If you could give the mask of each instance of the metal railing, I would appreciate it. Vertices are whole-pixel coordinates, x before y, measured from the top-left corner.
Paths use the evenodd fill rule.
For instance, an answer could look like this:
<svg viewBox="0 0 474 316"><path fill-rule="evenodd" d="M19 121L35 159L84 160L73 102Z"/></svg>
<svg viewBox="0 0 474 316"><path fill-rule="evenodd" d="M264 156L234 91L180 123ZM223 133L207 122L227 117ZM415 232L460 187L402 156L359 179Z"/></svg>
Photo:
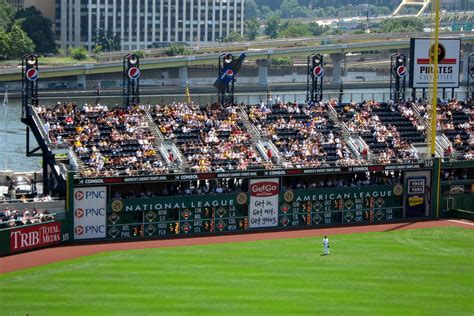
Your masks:
<svg viewBox="0 0 474 316"><path fill-rule="evenodd" d="M55 217L57 216L57 213L49 213L51 214L46 214L47 217L50 217L50 219L42 221L40 221L41 219L40 214L38 214L32 217L32 219L39 220L40 222L26 224L18 225L13 226L4 228L0 228L0 231L7 231L12 229L16 229L20 227L23 228L53 222L57 220ZM8 225L12 223L15 223L19 221L18 219L15 219L4 222L0 222L0 225Z"/></svg>

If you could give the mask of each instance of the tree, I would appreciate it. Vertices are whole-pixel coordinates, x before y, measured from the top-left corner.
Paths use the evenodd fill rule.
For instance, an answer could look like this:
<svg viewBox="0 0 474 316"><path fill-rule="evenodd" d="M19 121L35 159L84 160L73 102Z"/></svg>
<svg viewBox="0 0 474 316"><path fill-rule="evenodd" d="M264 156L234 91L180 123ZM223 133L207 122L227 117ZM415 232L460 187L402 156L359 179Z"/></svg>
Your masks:
<svg viewBox="0 0 474 316"><path fill-rule="evenodd" d="M284 18L290 18L291 16L291 11L299 6L297 0L283 0L282 4L281 5L281 9L282 13L281 17Z"/></svg>
<svg viewBox="0 0 474 316"><path fill-rule="evenodd" d="M96 43L102 47L103 51L117 51L121 50L121 40L120 35L109 30L105 32L102 28L101 28L97 34Z"/></svg>
<svg viewBox="0 0 474 316"><path fill-rule="evenodd" d="M292 37L301 37L306 36L304 37L312 36L312 34L309 28L308 24L304 24L299 22L291 22L293 23L284 24L286 25L282 27L280 32L280 36L289 38Z"/></svg>
<svg viewBox="0 0 474 316"><path fill-rule="evenodd" d="M267 20L267 26L265 30L265 34L271 38L277 38L281 27L281 18L275 15L271 15Z"/></svg>
<svg viewBox="0 0 474 316"><path fill-rule="evenodd" d="M140 50L136 50L138 51L135 51L132 53L140 59L143 59L145 56L144 52Z"/></svg>
<svg viewBox="0 0 474 316"><path fill-rule="evenodd" d="M9 44L9 34L4 31L3 28L0 28L0 59L7 59L8 55L8 51L7 48Z"/></svg>
<svg viewBox="0 0 474 316"><path fill-rule="evenodd" d="M308 24L310 32L311 32L313 36L319 36L323 34L329 30L329 27L327 26L322 26L315 22L312 22Z"/></svg>
<svg viewBox="0 0 474 316"><path fill-rule="evenodd" d="M72 48L70 49L70 53L72 58L79 61L87 59L88 53L87 49L83 46L77 46L79 47Z"/></svg>
<svg viewBox="0 0 474 316"><path fill-rule="evenodd" d="M254 0L246 0L245 3L245 18L255 18L259 16L260 15L260 11L257 5Z"/></svg>
<svg viewBox="0 0 474 316"><path fill-rule="evenodd" d="M171 56L185 55L189 55L193 52L182 45L172 44L171 45L171 46L163 52L166 54L164 55Z"/></svg>
<svg viewBox="0 0 474 316"><path fill-rule="evenodd" d="M260 11L263 18L268 17L273 14L276 15L278 14L274 14L274 10L273 12L269 5L262 5L260 9Z"/></svg>
<svg viewBox="0 0 474 316"><path fill-rule="evenodd" d="M279 58L271 58L271 64L274 65L287 66L291 66L293 63L292 59L289 57L281 57Z"/></svg>
<svg viewBox="0 0 474 316"><path fill-rule="evenodd" d="M255 19L250 19L252 20L247 20L245 26L245 38L251 41L255 40L257 37L259 33L260 26L259 22Z"/></svg>
<svg viewBox="0 0 474 316"><path fill-rule="evenodd" d="M97 45L95 45L93 49L93 53L96 55L99 55L102 51L103 53L103 47L99 44Z"/></svg>
<svg viewBox="0 0 474 316"><path fill-rule="evenodd" d="M9 30L11 26L14 14L14 10L12 6L11 6L4 0L0 0L0 29L7 30Z"/></svg>
<svg viewBox="0 0 474 316"><path fill-rule="evenodd" d="M290 16L298 18L296 17L306 18L310 16L310 11L305 7L300 6L293 8L290 12Z"/></svg>
<svg viewBox="0 0 474 316"><path fill-rule="evenodd" d="M239 42L243 40L243 37L238 33L234 31L231 31L228 36L223 39L223 42Z"/></svg>
<svg viewBox="0 0 474 316"><path fill-rule="evenodd" d="M269 6L272 11L274 11L279 8L281 7L282 1L283 0L256 0L257 5L258 5L261 7L265 5L265 6Z"/></svg>
<svg viewBox="0 0 474 316"><path fill-rule="evenodd" d="M5 49L7 59L12 59L21 58L24 54L33 53L35 49L35 45L25 32L18 25L14 24L11 29L11 30L7 35L5 39L6 44Z"/></svg>
<svg viewBox="0 0 474 316"><path fill-rule="evenodd" d="M383 21L381 24L382 31L385 33L402 32L422 32L424 28L424 24L421 19L408 17L406 18L388 19Z"/></svg>
<svg viewBox="0 0 474 316"><path fill-rule="evenodd" d="M40 54L51 53L56 53L57 50L54 38L54 34L52 30L52 22L47 18L43 16L40 11L33 6L25 9L21 9L16 12L14 18L19 24L20 22L21 27L32 40L36 47L36 53Z"/></svg>

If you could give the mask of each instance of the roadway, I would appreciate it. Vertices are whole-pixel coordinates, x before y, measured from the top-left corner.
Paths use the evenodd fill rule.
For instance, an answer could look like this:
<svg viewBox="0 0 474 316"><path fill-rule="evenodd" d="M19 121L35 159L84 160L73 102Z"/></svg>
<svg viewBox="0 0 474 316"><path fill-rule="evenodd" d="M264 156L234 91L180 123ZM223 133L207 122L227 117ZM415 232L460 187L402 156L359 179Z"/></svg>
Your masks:
<svg viewBox="0 0 474 316"><path fill-rule="evenodd" d="M398 34L378 34L375 36L359 36L358 40L363 42L349 43L327 44L321 45L320 40L317 44L307 39L295 39L287 40L285 45L294 45L290 47L281 47L259 48L257 46L262 44L257 42L255 45L246 45L249 43L238 43L231 45L219 46L221 52L206 53L184 56L150 58L142 59L140 67L142 70L153 69L172 68L193 66L212 65L216 64L218 56L224 51L237 55L243 52L247 53L247 62L252 60L276 58L281 57L301 57L317 52L323 54L342 54L373 51L390 51L408 49L410 45L410 38L419 35L429 36L429 33L425 34L408 34L404 35ZM122 72L123 68L122 62L110 62L112 63L92 64L41 69L40 78L53 78L73 76L113 73L118 73ZM17 81L21 80L20 69L8 69L0 72L0 82L4 82ZM474 44L474 35L469 34L449 33L451 37L460 37L463 44ZM275 41L274 45L281 45L281 41ZM293 42L301 45L292 44Z"/></svg>

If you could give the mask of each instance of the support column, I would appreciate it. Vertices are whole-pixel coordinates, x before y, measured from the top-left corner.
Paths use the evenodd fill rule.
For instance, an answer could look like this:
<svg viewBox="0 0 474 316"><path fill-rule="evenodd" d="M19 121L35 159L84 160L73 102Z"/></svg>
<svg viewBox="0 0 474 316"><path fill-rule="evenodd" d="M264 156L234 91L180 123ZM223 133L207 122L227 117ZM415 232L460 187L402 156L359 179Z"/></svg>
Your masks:
<svg viewBox="0 0 474 316"><path fill-rule="evenodd" d="M43 194L48 195L50 192L50 186L48 170L48 153L43 153L42 162L43 171L42 169L43 177Z"/></svg>
<svg viewBox="0 0 474 316"><path fill-rule="evenodd" d="M469 56L472 52L471 50L471 46L466 44L467 45L463 45L463 54L461 62L462 63L461 66L462 76L460 77L461 83L467 84L467 78L469 74L468 66L468 62Z"/></svg>
<svg viewBox="0 0 474 316"><path fill-rule="evenodd" d="M78 75L76 80L77 88L80 89L85 90L87 84L86 75Z"/></svg>
<svg viewBox="0 0 474 316"><path fill-rule="evenodd" d="M185 87L187 83L188 79L188 70L187 66L184 66L179 68L179 86L181 86Z"/></svg>
<svg viewBox="0 0 474 316"><path fill-rule="evenodd" d="M342 53L338 53L334 54L330 54L330 58L332 62L333 66L333 70L332 83L335 84L340 84L341 82L341 75L342 77L341 67L344 56L344 54Z"/></svg>
<svg viewBox="0 0 474 316"><path fill-rule="evenodd" d="M263 86L267 86L269 82L268 77L268 69L270 65L271 61L267 59L259 59L261 60L257 60L256 62L259 68L259 79L258 81L259 85Z"/></svg>
<svg viewBox="0 0 474 316"><path fill-rule="evenodd" d="M68 5L67 0L61 0L61 18L60 37L60 41L61 49L65 50L66 52L68 47L67 44L67 34L68 30L67 17L67 7Z"/></svg>

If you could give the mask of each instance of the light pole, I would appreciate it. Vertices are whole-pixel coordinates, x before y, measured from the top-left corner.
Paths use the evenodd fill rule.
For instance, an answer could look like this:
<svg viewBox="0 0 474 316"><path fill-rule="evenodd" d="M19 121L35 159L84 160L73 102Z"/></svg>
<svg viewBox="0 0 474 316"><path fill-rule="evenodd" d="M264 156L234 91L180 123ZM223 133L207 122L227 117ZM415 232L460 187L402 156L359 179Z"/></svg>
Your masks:
<svg viewBox="0 0 474 316"><path fill-rule="evenodd" d="M107 37L105 35L104 38L108 44L108 51L111 52L112 50L111 40Z"/></svg>

